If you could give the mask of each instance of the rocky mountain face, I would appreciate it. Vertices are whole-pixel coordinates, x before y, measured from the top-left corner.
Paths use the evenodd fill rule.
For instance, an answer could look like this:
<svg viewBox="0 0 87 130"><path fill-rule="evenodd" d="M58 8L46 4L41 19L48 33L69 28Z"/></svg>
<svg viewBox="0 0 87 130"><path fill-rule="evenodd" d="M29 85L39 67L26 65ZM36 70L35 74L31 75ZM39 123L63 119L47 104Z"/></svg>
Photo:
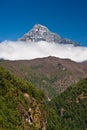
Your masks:
<svg viewBox="0 0 87 130"><path fill-rule="evenodd" d="M72 40L65 38L63 38L57 34L52 32L46 27L42 25L38 24L34 25L34 26L30 31L25 34L23 34L25 35L17 40L21 41L30 42L35 42L44 41L52 43L52 42L62 44L72 44L76 46L79 45L77 43L72 41Z"/></svg>
<svg viewBox="0 0 87 130"><path fill-rule="evenodd" d="M40 89L44 91L46 96L49 97L48 100L53 97L57 94L64 91L72 84L76 82L80 79L86 77L87 77L87 63L77 63L67 59L61 59L53 57L49 57L45 58L31 60L17 61L1 61L0 64L2 66L9 70L16 75L26 80L31 82L32 83Z"/></svg>

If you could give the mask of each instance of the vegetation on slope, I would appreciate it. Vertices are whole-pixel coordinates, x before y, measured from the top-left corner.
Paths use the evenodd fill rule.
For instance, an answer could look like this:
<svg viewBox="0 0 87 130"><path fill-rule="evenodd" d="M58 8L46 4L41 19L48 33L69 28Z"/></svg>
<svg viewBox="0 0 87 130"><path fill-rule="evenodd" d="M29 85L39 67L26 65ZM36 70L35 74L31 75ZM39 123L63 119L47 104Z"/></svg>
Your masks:
<svg viewBox="0 0 87 130"><path fill-rule="evenodd" d="M52 110L52 114L54 111L55 110L57 117L56 118L57 120L56 125L54 121L52 121L52 118L50 115L48 118L48 122L47 126L49 127L49 126L53 128L49 130L58 130L57 127L58 127L57 125L59 122L61 127L62 125L62 129L65 130L86 130L87 128L87 78L82 80L81 80L76 84L75 84L71 87L69 88L64 92L60 94L54 99L50 102L50 106L49 106ZM49 118L50 116L51 118Z"/></svg>
<svg viewBox="0 0 87 130"><path fill-rule="evenodd" d="M44 101L44 94L40 91L35 88L32 84L24 81L14 76L7 71L0 67L0 130L44 130L46 127L46 130L86 130L87 128L87 78L79 81L78 83L73 85L53 99L49 102L47 102L47 108ZM47 109L47 113L46 111Z"/></svg>
<svg viewBox="0 0 87 130"><path fill-rule="evenodd" d="M36 130L41 129L45 127L45 109L44 98L44 94L40 91L36 89L33 85L18 78L12 75L7 71L0 67L0 130L11 130L15 129L16 130Z"/></svg>
<svg viewBox="0 0 87 130"><path fill-rule="evenodd" d="M74 82L79 78L75 78L75 73L73 77L72 71L68 70L66 66L61 63L59 59L53 58L47 57L49 58L43 58L42 60L38 59L29 61L4 61L0 62L0 65L4 66L5 68L13 73L18 76L29 82L30 82L35 85L35 86L43 91L44 91L45 94L47 98L52 98L58 94L56 93L58 93L62 92Z"/></svg>

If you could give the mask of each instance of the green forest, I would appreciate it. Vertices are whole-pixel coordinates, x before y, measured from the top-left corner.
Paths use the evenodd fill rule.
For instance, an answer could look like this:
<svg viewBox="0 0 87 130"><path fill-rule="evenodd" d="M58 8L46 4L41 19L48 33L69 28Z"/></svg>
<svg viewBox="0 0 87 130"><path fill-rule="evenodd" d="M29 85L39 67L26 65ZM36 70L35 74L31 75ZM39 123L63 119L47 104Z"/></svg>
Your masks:
<svg viewBox="0 0 87 130"><path fill-rule="evenodd" d="M65 91L59 94L50 101L47 101L47 100L43 92L39 90L34 86L30 83L19 78L15 76L8 71L6 70L2 67L0 67L0 130L45 130L43 129L50 130L87 130L87 78L83 79L82 79L77 83L76 83L71 86Z"/></svg>
<svg viewBox="0 0 87 130"><path fill-rule="evenodd" d="M60 129L69 130L86 130L87 128L87 78L81 80L77 83L68 88L66 91L60 94L49 103L49 105L52 110L51 111L55 113L55 120L59 123L56 123L56 124L60 123L60 125L59 126L63 127L59 129L62 130ZM52 129L57 130L58 128L57 124L56 126L55 123L55 122L56 121L52 122L51 118L49 118L48 123L47 125L53 128L49 129L50 130L54 130ZM51 117L52 115L49 116Z"/></svg>
<svg viewBox="0 0 87 130"><path fill-rule="evenodd" d="M11 74L7 71L0 67L0 130L25 130L29 129L33 130L37 130L41 127L41 123L39 126L40 120L41 119L43 119L43 122L45 122L45 112L43 112L44 106L45 108L44 101L44 95L41 91L36 89L33 85L18 78ZM30 118L28 114L28 109L31 108L31 113L30 113L34 119L32 119L31 125L25 121L29 118Z"/></svg>

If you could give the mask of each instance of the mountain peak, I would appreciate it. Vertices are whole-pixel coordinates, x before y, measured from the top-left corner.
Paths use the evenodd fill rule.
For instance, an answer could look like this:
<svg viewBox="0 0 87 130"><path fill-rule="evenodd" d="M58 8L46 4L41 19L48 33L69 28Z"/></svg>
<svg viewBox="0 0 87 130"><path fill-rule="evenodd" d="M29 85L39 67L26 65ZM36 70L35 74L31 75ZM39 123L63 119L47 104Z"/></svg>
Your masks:
<svg viewBox="0 0 87 130"><path fill-rule="evenodd" d="M40 28L49 29L45 26L40 24L36 24L32 27L35 28Z"/></svg>
<svg viewBox="0 0 87 130"><path fill-rule="evenodd" d="M30 42L35 42L44 41L52 43L53 41L53 43L66 44L72 44L76 46L77 45L79 45L77 43L72 41L72 40L65 38L63 38L59 35L50 31L47 27L40 24L35 24L32 29L25 34L24 35L24 36L18 39L19 41Z"/></svg>
<svg viewBox="0 0 87 130"><path fill-rule="evenodd" d="M35 24L33 27L28 33L33 32L34 33L38 33L38 35L42 34L41 37L43 34L44 33L45 33L49 31L47 27L40 24Z"/></svg>
<svg viewBox="0 0 87 130"><path fill-rule="evenodd" d="M29 41L33 42L37 42L42 41L51 42L58 43L58 41L62 38L60 36L52 32L46 27L40 24L35 24L31 30L25 34L24 35L23 37L18 40L20 41L24 41L29 42Z"/></svg>

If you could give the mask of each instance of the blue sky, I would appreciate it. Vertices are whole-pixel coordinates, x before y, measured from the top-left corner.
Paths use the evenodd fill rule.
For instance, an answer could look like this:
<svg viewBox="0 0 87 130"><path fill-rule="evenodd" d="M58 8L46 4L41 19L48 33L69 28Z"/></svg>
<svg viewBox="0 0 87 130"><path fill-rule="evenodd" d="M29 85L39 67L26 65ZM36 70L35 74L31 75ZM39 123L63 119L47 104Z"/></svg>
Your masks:
<svg viewBox="0 0 87 130"><path fill-rule="evenodd" d="M34 25L38 23L46 26L52 31L57 33L63 37L73 39L71 40L76 41L85 46L87 46L87 1L85 0L0 0L0 41L7 40L15 40L22 36L25 33L31 29Z"/></svg>

